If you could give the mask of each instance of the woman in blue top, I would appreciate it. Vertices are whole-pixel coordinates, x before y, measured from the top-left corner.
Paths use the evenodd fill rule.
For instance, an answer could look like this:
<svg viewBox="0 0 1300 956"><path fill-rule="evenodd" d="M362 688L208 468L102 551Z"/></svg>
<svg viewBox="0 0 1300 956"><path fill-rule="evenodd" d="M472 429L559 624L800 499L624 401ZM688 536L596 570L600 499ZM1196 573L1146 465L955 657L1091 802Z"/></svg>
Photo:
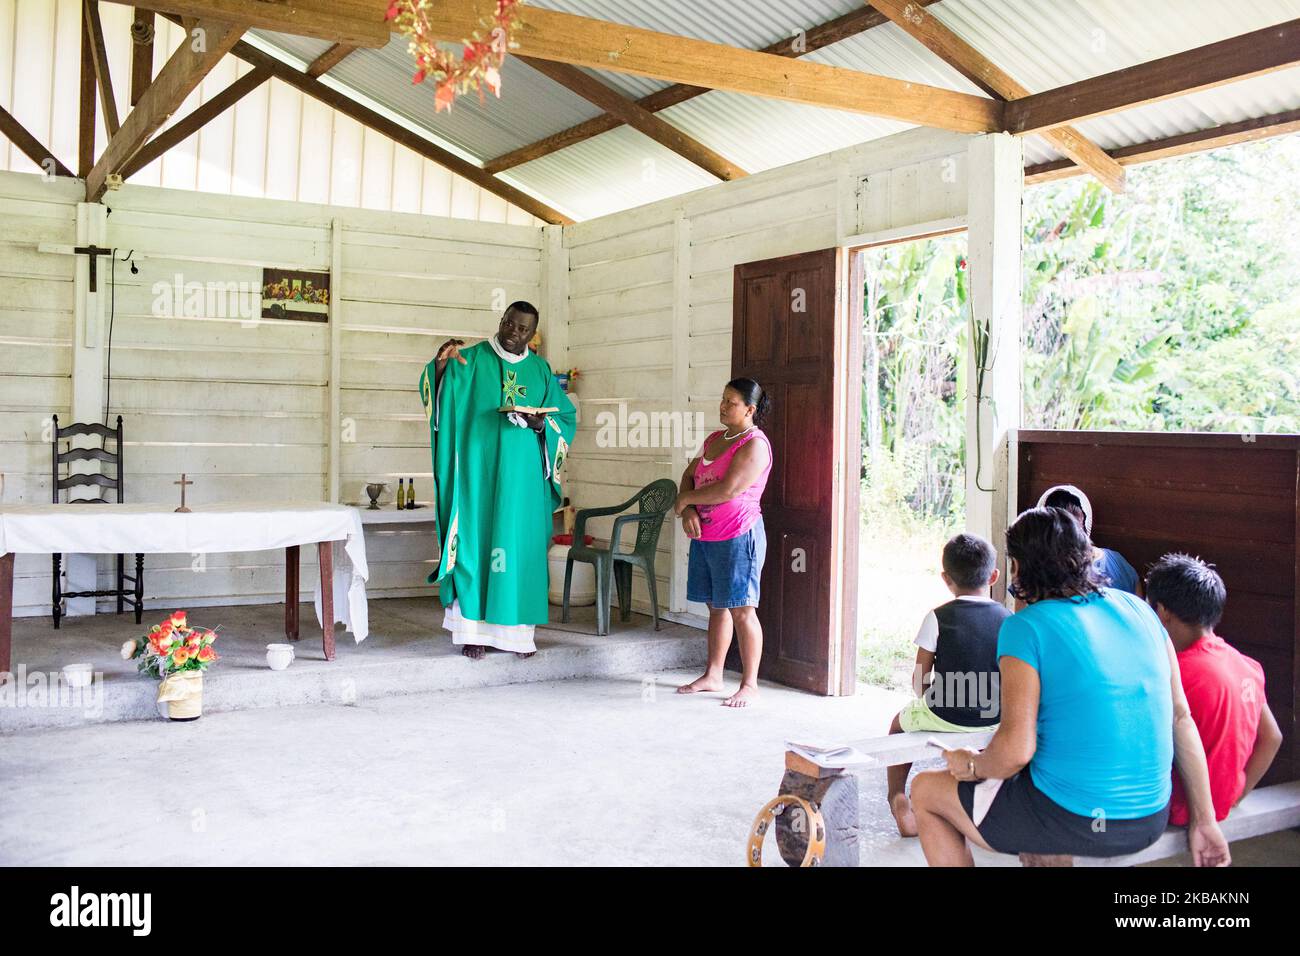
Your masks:
<svg viewBox="0 0 1300 956"><path fill-rule="evenodd" d="M1152 844L1165 830L1171 786L1170 763L1175 763L1194 807L1188 838L1196 865L1228 865L1228 847L1216 823L1203 746L1184 697L1173 647L1153 611L1132 594L1100 586L1093 563L1092 544L1072 516L1061 508L1038 508L1022 513L1006 534L1013 593L1028 606L1003 622L997 640L1001 681L1001 724L983 753L965 749L946 752L948 770L920 774L913 783L912 800L923 850L930 865L974 865L967 840L997 852L1043 855L1116 856L1136 852Z"/></svg>

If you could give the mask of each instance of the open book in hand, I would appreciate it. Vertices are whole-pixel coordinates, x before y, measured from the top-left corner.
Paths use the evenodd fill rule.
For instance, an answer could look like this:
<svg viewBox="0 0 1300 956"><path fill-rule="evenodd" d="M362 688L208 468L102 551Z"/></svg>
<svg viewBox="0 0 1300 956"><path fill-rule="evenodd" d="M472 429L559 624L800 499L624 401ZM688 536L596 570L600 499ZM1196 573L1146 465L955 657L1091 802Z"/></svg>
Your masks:
<svg viewBox="0 0 1300 956"><path fill-rule="evenodd" d="M802 743L786 740L786 749L799 755L819 767L830 769L845 769L874 766L878 763L875 759L850 746L840 745L829 745L818 743Z"/></svg>
<svg viewBox="0 0 1300 956"><path fill-rule="evenodd" d="M519 405L503 405L498 408L498 412L509 413L513 412L523 414L531 414L538 415L552 413L559 411L558 407L538 407Z"/></svg>

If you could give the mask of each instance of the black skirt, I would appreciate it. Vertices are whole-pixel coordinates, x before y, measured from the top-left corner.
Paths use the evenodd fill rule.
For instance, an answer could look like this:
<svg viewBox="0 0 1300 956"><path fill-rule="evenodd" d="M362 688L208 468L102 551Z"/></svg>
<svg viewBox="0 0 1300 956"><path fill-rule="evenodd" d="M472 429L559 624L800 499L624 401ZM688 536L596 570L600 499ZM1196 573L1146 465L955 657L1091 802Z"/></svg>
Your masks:
<svg viewBox="0 0 1300 956"><path fill-rule="evenodd" d="M1066 854L1076 856L1109 857L1135 853L1149 846L1165 832L1168 818L1168 806L1149 816L1132 819L1112 819L1079 815L1065 809L1039 790L1027 768L1005 781L958 781L958 794L963 808L989 846L1000 853ZM981 818L976 817L977 789L981 786L998 789ZM987 789L981 796L987 798Z"/></svg>

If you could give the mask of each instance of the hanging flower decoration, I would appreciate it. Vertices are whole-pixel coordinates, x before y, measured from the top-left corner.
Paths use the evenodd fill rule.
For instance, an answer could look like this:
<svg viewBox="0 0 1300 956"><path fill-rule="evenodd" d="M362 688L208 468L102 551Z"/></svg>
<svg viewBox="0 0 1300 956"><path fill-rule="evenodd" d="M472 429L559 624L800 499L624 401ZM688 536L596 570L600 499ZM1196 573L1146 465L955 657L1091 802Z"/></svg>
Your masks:
<svg viewBox="0 0 1300 956"><path fill-rule="evenodd" d="M429 22L430 0L391 0L385 19L392 21L396 30L410 39L410 51L417 65L412 82L418 84L430 78L435 81L435 111L449 110L456 96L476 89L482 102L485 85L499 98L502 64L510 46L510 37L519 17L520 0L496 0L495 12L486 31L478 29L468 38L462 40L463 52L459 57L438 47Z"/></svg>

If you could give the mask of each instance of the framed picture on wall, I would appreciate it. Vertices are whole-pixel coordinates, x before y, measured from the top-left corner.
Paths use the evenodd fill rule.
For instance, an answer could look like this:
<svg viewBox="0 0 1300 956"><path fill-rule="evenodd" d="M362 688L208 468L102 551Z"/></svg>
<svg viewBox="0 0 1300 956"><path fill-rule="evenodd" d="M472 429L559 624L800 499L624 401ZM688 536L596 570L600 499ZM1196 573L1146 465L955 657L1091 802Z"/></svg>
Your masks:
<svg viewBox="0 0 1300 956"><path fill-rule="evenodd" d="M262 291L262 317L270 319L285 319L318 322L328 322L330 299L330 273L293 271L264 268Z"/></svg>

